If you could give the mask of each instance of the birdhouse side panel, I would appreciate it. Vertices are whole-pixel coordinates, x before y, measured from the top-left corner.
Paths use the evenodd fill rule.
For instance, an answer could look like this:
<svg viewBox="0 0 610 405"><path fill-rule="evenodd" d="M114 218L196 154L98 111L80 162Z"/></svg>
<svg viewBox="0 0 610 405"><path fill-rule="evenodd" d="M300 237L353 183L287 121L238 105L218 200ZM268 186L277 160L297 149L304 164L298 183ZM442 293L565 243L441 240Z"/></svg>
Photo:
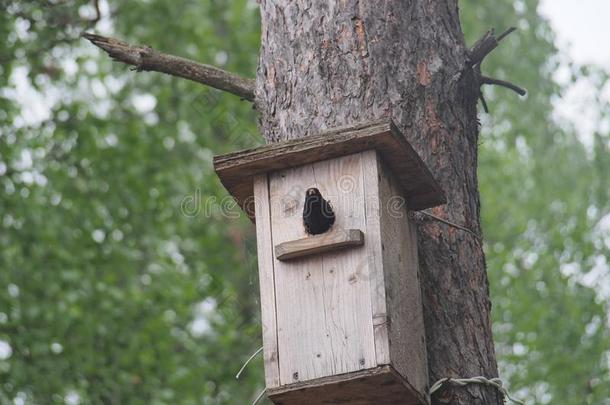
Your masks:
<svg viewBox="0 0 610 405"><path fill-rule="evenodd" d="M278 350L279 358L280 384L284 385L376 367L370 295L369 265L365 248L361 246L344 250L314 255L290 261L274 260ZM271 173L269 177L271 224L273 245L308 237L303 224L303 210L306 190L315 186L321 193L322 197L330 202L335 216L335 222L331 229L358 229L364 231L365 247L367 242L367 233L365 216L362 153L350 155Z"/></svg>
<svg viewBox="0 0 610 405"><path fill-rule="evenodd" d="M259 276L261 311L264 366L266 387L273 388L280 386L277 341L277 328L275 304L276 300L275 292L273 248L271 237L271 228L269 188L267 174L256 175L253 180L256 224Z"/></svg>
<svg viewBox="0 0 610 405"><path fill-rule="evenodd" d="M389 324L389 335L391 364L417 391L425 396L428 382L427 356L420 281L418 271L418 258L416 228L409 216L409 211L401 190L395 178L382 161L379 161L380 183L381 225L381 234Z"/></svg>

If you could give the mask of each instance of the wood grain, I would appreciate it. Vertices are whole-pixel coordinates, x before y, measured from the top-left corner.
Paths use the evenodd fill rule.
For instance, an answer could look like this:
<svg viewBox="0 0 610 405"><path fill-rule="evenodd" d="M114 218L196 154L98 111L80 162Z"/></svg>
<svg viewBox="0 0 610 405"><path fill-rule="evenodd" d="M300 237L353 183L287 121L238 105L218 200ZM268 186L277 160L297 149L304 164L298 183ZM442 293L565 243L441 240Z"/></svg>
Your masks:
<svg viewBox="0 0 610 405"><path fill-rule="evenodd" d="M277 259L283 261L312 255L325 253L351 247L360 246L364 244L364 235L362 231L358 229L349 229L345 230L339 229L334 229L327 233L281 243L275 246L275 255Z"/></svg>
<svg viewBox="0 0 610 405"><path fill-rule="evenodd" d="M256 210L256 223L260 294L263 346L263 353L265 373L265 381L268 388L280 386L277 338L276 298L275 289L274 264L271 240L271 229L268 179L266 174L254 176L254 191L258 206Z"/></svg>
<svg viewBox="0 0 610 405"><path fill-rule="evenodd" d="M377 150L399 181L403 195L411 209L418 210L442 204L446 202L443 192L423 162L391 120L383 119L349 127L345 127L325 132L317 136L278 142L258 148L214 157L214 167L223 184L236 199L241 208L252 195L252 175L275 171L368 150ZM246 211L252 219L253 213Z"/></svg>
<svg viewBox="0 0 610 405"><path fill-rule="evenodd" d="M376 367L370 299L369 268L365 249L350 249L345 251L331 252L290 261L274 260L280 379L282 385ZM272 236L274 245L307 237L301 221L305 192L309 187L315 187L332 203L336 218L335 227L342 229L365 229L361 153L274 172L269 175L270 187ZM348 189L341 180L349 179Z"/></svg>
<svg viewBox="0 0 610 405"><path fill-rule="evenodd" d="M255 177L256 216L259 257L265 362L267 389L279 388L332 376L349 379L366 370L389 365L415 395L413 404L426 397L428 380L422 306L417 264L417 240L398 182L384 165L378 152L370 150L364 152L261 175ZM316 187L333 205L336 217L335 227L326 235L307 236L301 220L306 189ZM337 402L299 402L299 395L306 395L302 401L311 401L311 394L290 393L287 398L295 403L340 403L352 398L358 403L369 403L362 398L384 404L387 397L397 399L390 391L378 398L378 390L363 380L358 385L360 392L355 396L341 396L341 386L335 392L325 383L329 398ZM353 243L364 244L363 249L335 250Z"/></svg>

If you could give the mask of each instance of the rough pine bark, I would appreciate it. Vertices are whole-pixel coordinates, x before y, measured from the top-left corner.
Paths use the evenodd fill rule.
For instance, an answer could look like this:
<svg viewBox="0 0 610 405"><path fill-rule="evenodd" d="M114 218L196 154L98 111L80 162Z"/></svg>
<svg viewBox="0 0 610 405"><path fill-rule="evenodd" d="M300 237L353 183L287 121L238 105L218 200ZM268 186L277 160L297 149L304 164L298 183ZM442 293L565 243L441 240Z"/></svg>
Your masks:
<svg viewBox="0 0 610 405"><path fill-rule="evenodd" d="M268 142L313 135L324 129L384 117L393 119L429 167L445 191L449 203L433 210L434 214L464 226L480 235L479 196L476 177L478 127L476 114L477 86L473 72L468 66L468 54L459 21L457 0L261 0L262 28L262 44L257 79L256 102L261 114L261 130ZM430 384L443 377L497 376L490 317L491 307L482 245L476 237L464 231L418 216L419 248L430 377ZM433 402L455 404L501 404L501 398L494 389L477 385L445 392Z"/></svg>

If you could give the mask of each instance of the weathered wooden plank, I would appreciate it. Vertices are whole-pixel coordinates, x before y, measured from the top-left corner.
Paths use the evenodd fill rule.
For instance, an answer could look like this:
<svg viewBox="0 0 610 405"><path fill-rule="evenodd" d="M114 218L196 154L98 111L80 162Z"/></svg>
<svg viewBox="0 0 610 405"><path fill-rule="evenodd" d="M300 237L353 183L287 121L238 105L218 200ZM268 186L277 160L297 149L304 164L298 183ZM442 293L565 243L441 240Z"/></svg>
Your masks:
<svg viewBox="0 0 610 405"><path fill-rule="evenodd" d="M268 177L265 173L254 177L254 189L255 197L258 207L256 211L257 251L258 255L261 313L262 324L263 352L266 387L271 388L280 386L277 338L277 324L275 302L275 295L274 264L271 237L272 232L270 214Z"/></svg>
<svg viewBox="0 0 610 405"><path fill-rule="evenodd" d="M389 340L388 331L388 322L384 273L382 258L382 245L380 220L381 210L385 207L380 207L378 162L379 157L376 151L367 151L362 153L363 175L365 214L367 238L366 248L369 265L371 292L371 303L373 322L375 346L377 365L390 364Z"/></svg>
<svg viewBox="0 0 610 405"><path fill-rule="evenodd" d="M390 366L383 366L347 374L326 377L267 390L267 396L277 405L319 405L323 404L378 405L420 405L426 403L422 397Z"/></svg>
<svg viewBox="0 0 610 405"><path fill-rule="evenodd" d="M320 280L323 257L317 256L293 262L283 262L275 260L274 265L276 274L278 330L278 345L282 355L280 359L281 366L280 381L282 385L308 379L324 372L332 348L323 325L318 317L325 312L323 285ZM306 190L313 181L313 168L309 166L269 174L272 213L273 245L305 236L302 220L302 200ZM323 194L327 196L326 189L320 189ZM309 179L310 184L305 184L305 179Z"/></svg>
<svg viewBox="0 0 610 405"><path fill-rule="evenodd" d="M364 235L362 231L358 229L350 229L346 230L340 229L334 229L327 233L308 237L300 239L281 243L275 246L275 254L277 259L283 261L307 256L316 254L320 254L356 246L360 246L364 244Z"/></svg>
<svg viewBox="0 0 610 405"><path fill-rule="evenodd" d="M325 138L328 145L337 143L338 138L341 134L348 138L351 136L363 136L387 132L392 124L390 119L384 118L374 121L360 123L350 126L345 126L331 129L320 134L320 135L280 142L276 142L260 147L252 148L234 152L214 157L215 167L222 170L242 165L249 165L256 161L266 160L267 157L280 155L281 152L290 151L293 153L298 154L300 150L306 150L310 147L316 147ZM286 168L283 164L278 164L274 169L279 169ZM271 164L277 164L272 161Z"/></svg>
<svg viewBox="0 0 610 405"><path fill-rule="evenodd" d="M346 251L331 252L290 261L274 260L278 332L278 348L280 355L280 381L282 385L376 367L371 310L368 262L365 249L350 249ZM274 172L269 175L271 204L272 236L274 245L306 237L302 221L302 214L305 192L309 187L317 187L325 198L331 202L336 216L335 226L339 229L365 229L361 156L356 154L313 164Z"/></svg>
<svg viewBox="0 0 610 405"><path fill-rule="evenodd" d="M382 161L378 161L380 205L385 208L380 211L382 254L385 282L385 293L388 310L388 327L391 364L419 393L426 393L428 389L428 374L424 323L418 267L417 239L415 233L415 227L408 215L408 207L401 199L400 186Z"/></svg>
<svg viewBox="0 0 610 405"><path fill-rule="evenodd" d="M252 195L252 175L275 171L368 150L378 150L399 180L403 194L412 210L418 210L445 203L445 197L440 187L422 161L390 119L385 119L355 126L332 130L321 135L274 143L262 147L215 157L214 162L215 169L225 187L234 196L241 207L245 207L245 203ZM246 211L252 219L253 213Z"/></svg>

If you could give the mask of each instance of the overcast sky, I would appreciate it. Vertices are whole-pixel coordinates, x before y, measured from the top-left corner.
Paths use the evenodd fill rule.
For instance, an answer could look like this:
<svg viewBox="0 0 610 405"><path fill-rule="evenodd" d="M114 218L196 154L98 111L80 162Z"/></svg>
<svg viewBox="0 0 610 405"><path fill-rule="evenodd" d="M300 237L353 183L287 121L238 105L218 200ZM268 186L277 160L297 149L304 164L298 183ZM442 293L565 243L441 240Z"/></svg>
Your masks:
<svg viewBox="0 0 610 405"><path fill-rule="evenodd" d="M610 73L610 15L610 0L541 0L539 12L548 18L557 36L557 46L568 54L571 60L579 64L590 64L602 67ZM610 131L610 120L600 118L602 113L595 98L598 91L590 81L581 80L575 85L570 87L561 99L555 102L555 117L572 123L577 129L581 139L586 145L591 146L594 132L599 131L603 133ZM603 91L604 96L610 100L610 84Z"/></svg>
<svg viewBox="0 0 610 405"><path fill-rule="evenodd" d="M541 13L548 17L558 36L560 48L567 49L575 61L582 63L593 63L604 66L610 70L610 24L610 0L542 0L540 9Z"/></svg>

